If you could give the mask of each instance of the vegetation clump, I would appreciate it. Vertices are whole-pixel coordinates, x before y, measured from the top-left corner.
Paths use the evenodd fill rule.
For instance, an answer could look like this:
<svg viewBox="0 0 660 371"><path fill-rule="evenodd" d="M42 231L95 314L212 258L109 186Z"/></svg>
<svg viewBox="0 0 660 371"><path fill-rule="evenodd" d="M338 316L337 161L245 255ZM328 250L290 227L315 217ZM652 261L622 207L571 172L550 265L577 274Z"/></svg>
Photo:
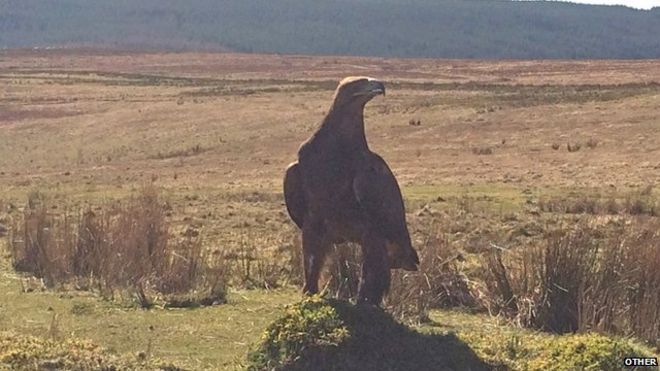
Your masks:
<svg viewBox="0 0 660 371"><path fill-rule="evenodd" d="M318 297L312 297L289 307L283 316L273 322L267 329L257 347L248 354L248 369L253 370L400 370L423 369L457 369L486 370L491 368L478 358L471 349L452 334L422 334L394 320L392 316L377 307L369 306L355 305L342 301L322 299Z"/></svg>
<svg viewBox="0 0 660 371"><path fill-rule="evenodd" d="M158 360L136 359L128 359L132 357L123 357L109 353L102 348L90 342L78 340L63 340L43 339L30 336L16 334L12 332L0 332L0 369L25 370L70 370L74 371L91 370L167 370L172 371L181 370L176 366L161 364Z"/></svg>
<svg viewBox="0 0 660 371"><path fill-rule="evenodd" d="M502 322L496 317L470 314L454 311L441 311L432 313L429 323L412 329L398 322L381 309L369 306L352 305L348 302L311 297L287 308L284 314L269 326L258 344L248 355L248 370L404 370L418 369L439 370L578 370L583 369L606 370L624 370L623 357L656 357L651 350L630 340L591 333L556 335L519 328Z"/></svg>
<svg viewBox="0 0 660 371"><path fill-rule="evenodd" d="M488 270L485 280L488 294L485 304L491 312L503 314L528 327L559 333L594 331L625 336L631 335L657 346L660 333L660 300L657 294L660 287L660 274L657 268L660 261L658 222L654 220L645 222L637 220L629 222L610 222L608 232L583 222L548 235L543 243L505 252L495 251L485 263Z"/></svg>
<svg viewBox="0 0 660 371"><path fill-rule="evenodd" d="M61 213L52 212L45 197L39 193L31 194L21 220L17 220L8 239L9 250L13 266L16 270L34 275L51 288L64 285L74 285L76 289L98 290L103 296L114 298L117 293L132 293L142 307L151 307L155 301L161 299L175 307L226 303L227 277L223 254L219 251L210 251L203 249L200 234L187 234L180 238L174 238L163 201L154 187L145 187L138 195L121 202L109 205L106 209L84 210L78 215L65 211Z"/></svg>
<svg viewBox="0 0 660 371"><path fill-rule="evenodd" d="M466 331L459 334L460 338L470 344L477 354L496 367L514 370L626 370L623 361L624 357L652 357L649 351L627 340L607 337L603 335L591 333L559 336L525 331L514 333L509 330L503 331Z"/></svg>
<svg viewBox="0 0 660 371"><path fill-rule="evenodd" d="M635 345L623 340L615 339L596 334L578 334L580 335L565 336L550 338L545 341L535 345L540 350L536 356L529 361L529 369L553 370L576 369L624 370L630 368L624 366L622 360L626 357L636 356L641 357L650 355Z"/></svg>
<svg viewBox="0 0 660 371"><path fill-rule="evenodd" d="M262 338L261 343L257 349L249 354L250 369L281 369L289 365L306 361L301 359L321 357L329 353L351 335L333 307L329 305L319 297L310 297L297 304L288 307L284 315L271 324L267 329Z"/></svg>

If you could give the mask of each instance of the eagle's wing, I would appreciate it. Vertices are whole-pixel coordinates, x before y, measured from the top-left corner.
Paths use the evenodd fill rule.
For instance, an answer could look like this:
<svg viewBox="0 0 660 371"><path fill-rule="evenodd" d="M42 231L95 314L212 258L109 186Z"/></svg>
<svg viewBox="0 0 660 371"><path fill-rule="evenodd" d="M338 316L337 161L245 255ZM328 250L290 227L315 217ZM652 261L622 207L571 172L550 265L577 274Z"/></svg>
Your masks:
<svg viewBox="0 0 660 371"><path fill-rule="evenodd" d="M388 241L388 253L391 258L391 264L393 268L402 268L410 270L416 270L416 266L419 262L417 254L411 245L409 233L406 225L405 210L401 192L395 177L383 159L375 153L368 153L353 180L353 189L356 200L368 219L371 225L377 229Z"/></svg>
<svg viewBox="0 0 660 371"><path fill-rule="evenodd" d="M284 179L284 193L287 210L291 218L300 229L302 227L306 211L306 207L298 163L294 162L287 167Z"/></svg>

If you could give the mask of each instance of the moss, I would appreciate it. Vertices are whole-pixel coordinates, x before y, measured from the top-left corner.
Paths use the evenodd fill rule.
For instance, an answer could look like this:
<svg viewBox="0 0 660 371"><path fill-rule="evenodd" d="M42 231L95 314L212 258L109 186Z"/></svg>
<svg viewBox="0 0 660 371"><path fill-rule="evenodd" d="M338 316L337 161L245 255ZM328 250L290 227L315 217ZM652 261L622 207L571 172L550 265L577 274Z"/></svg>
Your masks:
<svg viewBox="0 0 660 371"><path fill-rule="evenodd" d="M121 370L125 369L140 370L180 370L176 367L169 365L159 365L157 360L147 360L144 354L141 358L137 357L133 360L108 353L102 348L90 342L78 340L66 340L60 341L16 334L12 332L0 332L0 369L25 370Z"/></svg>
<svg viewBox="0 0 660 371"><path fill-rule="evenodd" d="M462 369L485 370L491 368L478 358L471 349L453 335L423 334L413 330L395 321L391 316L380 309L368 306L354 306L345 302L321 299L314 296L288 308L284 315L270 325L257 346L248 356L248 369L253 370L385 370L442 369L457 370Z"/></svg>
<svg viewBox="0 0 660 371"><path fill-rule="evenodd" d="M348 331L332 306L327 305L320 297L310 297L295 305L288 306L284 314L270 325L262 336L261 342L257 349L249 354L249 369L260 370L282 369L295 363L303 356L310 357L313 352L317 357L323 354L329 354L340 344L349 337Z"/></svg>
<svg viewBox="0 0 660 371"><path fill-rule="evenodd" d="M377 308L365 306L355 306L345 302L314 297L288 307L284 314L269 326L258 345L248 356L248 369L255 370L491 370L623 370L623 358L631 356L658 357L651 350L630 340L589 333L562 336L519 328L500 321L497 317L453 311L433 311L429 324L412 329L396 321L387 313Z"/></svg>
<svg viewBox="0 0 660 371"><path fill-rule="evenodd" d="M652 356L637 346L625 340L610 338L596 334L580 334L555 337L535 344L538 351L537 356L529 360L529 369L558 370L575 369L598 370L624 370L630 367L623 367L623 358L629 356Z"/></svg>
<svg viewBox="0 0 660 371"><path fill-rule="evenodd" d="M489 325L480 330L476 328L468 328L458 331L458 337L471 346L479 356L492 365L511 370L622 370L630 369L623 366L623 358L631 356L644 356L657 357L650 350L625 339L615 338L593 333L565 335L557 335L520 329L508 326L493 326ZM472 316L471 321L477 319Z"/></svg>

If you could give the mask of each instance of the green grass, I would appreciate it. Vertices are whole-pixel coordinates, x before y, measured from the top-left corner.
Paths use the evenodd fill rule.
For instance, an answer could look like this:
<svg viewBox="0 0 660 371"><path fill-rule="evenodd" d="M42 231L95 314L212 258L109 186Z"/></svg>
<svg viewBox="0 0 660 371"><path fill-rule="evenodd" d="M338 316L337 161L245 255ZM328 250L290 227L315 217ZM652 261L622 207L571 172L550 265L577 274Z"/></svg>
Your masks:
<svg viewBox="0 0 660 371"><path fill-rule="evenodd" d="M334 324L346 327L353 340L340 348L347 366L355 361L355 365L380 367L389 364L406 370L412 365L433 364L444 365L453 369L464 369L464 365L482 366L486 364L520 370L545 368L548 364L558 370L607 362L617 362L620 356L631 353L651 354L650 350L626 340L612 339L596 335L556 336L513 327L492 317L452 311L431 311L431 322L412 329L394 322L390 316L378 310L358 308L344 302L331 302L335 314L329 312L319 318L312 315L310 322L281 320L294 312L286 306L300 301L298 288L283 288L271 291L260 290L232 291L228 304L194 309L159 309L143 310L127 304L104 300L90 293L71 291L41 291L38 284L25 284L29 281L12 271L4 257L0 266L0 332L25 342L42 344L45 348L34 354L49 354L67 349L90 349L113 362L142 362L146 356L152 365L167 363L193 370L212 369L238 369L246 366L246 354L266 338L265 332L269 325L272 335L279 324L309 328L319 319L340 318ZM29 286L37 290L27 293L22 290ZM342 344L341 336L330 339Z"/></svg>
<svg viewBox="0 0 660 371"><path fill-rule="evenodd" d="M175 371L180 369L174 365L168 364L149 356L145 352L135 357L122 357L109 353L104 349L88 341L74 340L58 340L27 336L10 332L0 332L0 368L5 368L13 370L64 370L76 371L93 370L117 370L121 369L140 370L162 370Z"/></svg>
<svg viewBox="0 0 660 371"><path fill-rule="evenodd" d="M8 124L0 137L0 185L4 186L0 200L21 207L32 190L47 190L55 214L67 208L73 211L129 196L154 177L172 208L173 231L192 225L203 231L205 248L259 248L258 253L271 258L276 250L298 236L282 204L281 178L284 167L321 117L337 81L263 78L248 80L176 76L180 71L144 73L25 69L0 74L0 78L13 92L0 100L10 110L24 114L18 124ZM621 199L654 171L626 165L629 172L612 170L608 184L602 184L601 164L646 161L656 142L651 140L653 111L644 104L659 89L658 84L586 85L502 85L483 83L451 84L403 81L389 85L393 94L370 109L370 140L401 176L411 230L420 241L435 224L443 226L448 242L465 252L466 270L483 268L478 255L492 241L513 248L538 241L556 213L534 213L534 203L542 197L579 198L594 194ZM300 301L299 288L284 287L273 291L231 291L227 305L190 309L139 309L130 303L108 301L90 293L71 291L40 291L39 283L27 281L12 271L5 258L0 258L0 330L8 341L38 343L45 349L77 348L79 338L103 346L99 356L135 362L140 354L190 369L233 369L245 364L245 355L287 312L286 305ZM591 335L561 337L515 328L488 316L448 311L431 311L432 322L411 330L395 323L381 313L371 315L343 303L333 303L333 311L355 338L365 339L369 347L345 349L348 359L368 352L374 365L385 352L376 341L398 333L404 340L389 343L409 352L400 356L401 362L436 362L443 365L466 365L451 357L468 356L469 361L523 370L554 367L572 369L590 366L596 361L616 362L622 350L631 351L628 341ZM550 144L563 142L565 138L596 138L602 142L595 151L568 155L564 149L551 153ZM515 166L531 148L540 150L539 172L550 176L532 179ZM448 179L410 170L438 164L462 174L466 165L485 175L476 178L467 174ZM561 182L571 175L551 176L560 165L588 165L593 161L600 166L581 166L579 182ZM555 115L563 120L566 109L585 113L563 127ZM493 156L474 156L469 148L494 145ZM646 146L631 142L614 146L616 138L648 138ZM599 102L610 102L623 115L603 114ZM0 211L6 225L21 214L18 209L7 215ZM405 124L412 118L422 119L422 127L412 128ZM501 176L509 172L522 180L508 183ZM402 150L420 146L420 157ZM369 332L369 326L384 326L381 332ZM509 144L497 147L503 137ZM27 285L36 291L24 294ZM453 161L453 153L465 161ZM628 122L641 125L616 126Z"/></svg>
<svg viewBox="0 0 660 371"><path fill-rule="evenodd" d="M625 370L622 363L624 356L658 356L659 353L629 339L610 337L592 333L582 334L557 335L515 327L498 318L480 314L471 314L458 311L434 311L431 315L431 323L422 327L421 331L434 333L439 331L444 332L455 333L460 340L470 345L477 355L492 365L505 369L524 370Z"/></svg>
<svg viewBox="0 0 660 371"><path fill-rule="evenodd" d="M451 370L489 370L488 365L477 357L467 344L458 339L454 334L441 334L432 332L422 333L399 323L381 309L370 306L353 305L342 301L332 300L328 301L318 298L308 298L300 303L289 307L280 318L268 327L258 347L248 357L249 369L254 370L398 370L422 370L426 369Z"/></svg>
<svg viewBox="0 0 660 371"><path fill-rule="evenodd" d="M453 184L417 185L407 186L403 187L402 191L409 205L414 206L430 202L437 201L441 199L447 201L451 204L469 203L489 210L507 212L520 210L525 201L528 197L521 188L501 183L492 183L490 184L477 184L464 186Z"/></svg>
<svg viewBox="0 0 660 371"><path fill-rule="evenodd" d="M3 258L0 283L0 331L11 331L22 334L60 339L88 339L114 353L134 355L140 352L145 352L184 368L199 369L231 368L247 351L249 345L257 339L265 327L280 313L285 304L293 302L299 298L298 290L286 289L275 291L235 291L229 296L229 304L195 309L164 309L142 310L132 306L104 300L92 294L68 291L23 292L22 277L11 272L7 262Z"/></svg>

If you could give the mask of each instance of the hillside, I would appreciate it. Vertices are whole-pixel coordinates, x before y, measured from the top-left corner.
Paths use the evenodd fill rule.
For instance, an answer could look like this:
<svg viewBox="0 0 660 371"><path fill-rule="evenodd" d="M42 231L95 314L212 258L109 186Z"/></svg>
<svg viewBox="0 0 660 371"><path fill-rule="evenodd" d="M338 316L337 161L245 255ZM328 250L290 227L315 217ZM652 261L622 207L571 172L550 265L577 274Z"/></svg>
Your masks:
<svg viewBox="0 0 660 371"><path fill-rule="evenodd" d="M0 3L0 48L63 46L96 46L126 48L149 48L175 50L229 50L247 52L415 57L535 59L564 58L568 59L597 58L611 59L660 58L660 8L644 11L618 6L597 6L552 2L523 2L480 0L331 0L310 2L302 0L227 0L223 1L195 0L184 2L152 0L139 1L60 0L54 3L35 0L5 0Z"/></svg>

